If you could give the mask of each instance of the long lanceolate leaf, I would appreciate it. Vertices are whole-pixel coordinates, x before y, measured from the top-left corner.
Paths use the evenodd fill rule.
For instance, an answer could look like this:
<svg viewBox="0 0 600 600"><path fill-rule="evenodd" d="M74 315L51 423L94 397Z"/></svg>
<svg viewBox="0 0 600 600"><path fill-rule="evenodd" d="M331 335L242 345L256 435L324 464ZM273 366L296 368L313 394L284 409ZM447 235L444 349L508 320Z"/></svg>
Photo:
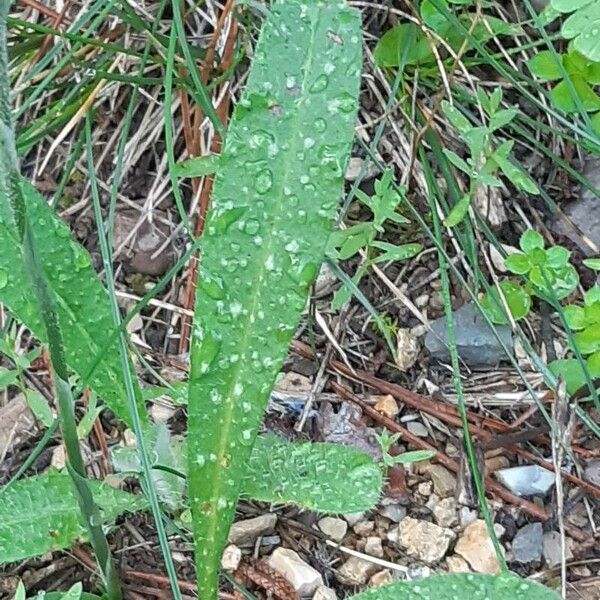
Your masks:
<svg viewBox="0 0 600 600"><path fill-rule="evenodd" d="M219 561L238 498L240 485L270 391L307 298L307 292L319 268L342 188L343 174L353 136L361 63L360 19L358 13L339 2L311 0L285 0L274 4L261 33L244 97L235 111L218 169L211 210L204 236L193 333L189 401L189 488L194 527L199 596L204 600L216 597Z"/></svg>
<svg viewBox="0 0 600 600"><path fill-rule="evenodd" d="M120 368L117 342L110 311L109 297L94 270L88 252L72 239L68 227L57 217L38 192L29 183L22 181L21 186L28 217L36 233L36 249L47 280L55 295L66 357L69 366L83 378L92 373L88 383L120 418L131 424L122 373ZM0 303L4 304L43 341L47 341L44 324L22 259L19 236L12 218L8 197L0 194ZM145 420L145 407L140 404L140 409Z"/></svg>

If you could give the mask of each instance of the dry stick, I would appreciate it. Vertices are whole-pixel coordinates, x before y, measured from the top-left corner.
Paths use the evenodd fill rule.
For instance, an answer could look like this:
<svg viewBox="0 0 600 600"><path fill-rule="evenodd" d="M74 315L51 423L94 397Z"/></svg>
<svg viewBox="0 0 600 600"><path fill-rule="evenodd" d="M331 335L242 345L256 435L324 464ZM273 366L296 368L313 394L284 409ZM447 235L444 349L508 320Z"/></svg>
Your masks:
<svg viewBox="0 0 600 600"><path fill-rule="evenodd" d="M402 439L419 449L435 451L434 459L456 473L459 469L459 464L455 461L436 449L433 445L414 435L394 421L383 415L356 396L345 387L331 380L330 386L336 393L358 405L364 413L379 422L391 431L399 433ZM488 477L485 482L487 488L505 501L520 507L533 516L544 521L550 518L549 513L535 504L512 494Z"/></svg>
<svg viewBox="0 0 600 600"><path fill-rule="evenodd" d="M431 415L453 426L462 427L456 408L451 405L447 405L410 391L396 384L389 383L361 370L350 371L347 366L338 361L333 360L329 362L329 366L339 373L353 380L366 384L384 394L390 394L398 400L418 410ZM522 448L515 446L513 442L503 446L506 450L551 472L555 471L554 466L549 462ZM469 419L492 428L499 432L511 431L511 426L497 420L486 417L481 417L469 411ZM595 497L600 498L600 488L589 483L576 476L562 472L562 477ZM494 435L475 424L469 424L469 430L473 435L484 441L490 441L494 439ZM292 349L299 354L308 358L312 358L312 349L301 342L292 341Z"/></svg>

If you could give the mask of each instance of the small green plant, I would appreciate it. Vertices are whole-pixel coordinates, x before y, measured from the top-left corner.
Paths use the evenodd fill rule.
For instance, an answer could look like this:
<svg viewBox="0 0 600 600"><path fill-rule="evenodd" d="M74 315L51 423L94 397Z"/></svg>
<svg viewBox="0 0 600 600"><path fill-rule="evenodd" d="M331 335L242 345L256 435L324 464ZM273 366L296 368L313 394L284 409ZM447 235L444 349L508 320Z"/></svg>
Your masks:
<svg viewBox="0 0 600 600"><path fill-rule="evenodd" d="M397 245L375 239L385 231L384 224L389 222L398 225L409 224L408 220L396 210L405 199L403 193L397 192L393 184L393 172L388 169L380 179L375 182L375 192L371 197L360 190L356 190L356 195L360 203L369 208L373 215L373 219L336 231L330 236L326 254L333 260L341 261L349 259L355 256L362 250L366 251L367 259L361 263L351 280L357 286L371 265L380 263L406 260L422 251L422 244L414 243ZM332 302L332 309L337 310L350 299L351 291L346 285L336 293Z"/></svg>
<svg viewBox="0 0 600 600"><path fill-rule="evenodd" d="M600 134L600 97L593 87L600 85L600 62L591 60L571 47L567 53L558 55L548 50L539 52L528 61L528 67L533 74L543 81L557 81L550 93L550 98L555 107L567 114L579 113L580 106L591 115L591 122L596 132ZM570 83L564 79L565 71L569 77ZM579 99L574 98L575 93Z"/></svg>
<svg viewBox="0 0 600 600"><path fill-rule="evenodd" d="M561 246L554 246L546 249L543 237L535 230L527 230L522 234L519 244L522 252L516 252L506 257L505 262L506 268L515 275L521 276L525 284L521 285L513 281L505 281L500 284L500 289L514 319L518 320L526 316L531 308L531 296L536 296L553 304L557 300L561 300L572 294L580 281L577 272L570 262L570 252ZM501 324L508 323L497 289L483 296L482 305L493 322Z"/></svg>
<svg viewBox="0 0 600 600"><path fill-rule="evenodd" d="M384 429L381 434L377 434L376 438L381 448L382 454L382 464L385 469L389 468L399 464L403 465L431 459L437 453L434 451L424 450L405 452L393 456L390 452L391 447L396 444L400 437L400 433L390 434L387 429Z"/></svg>
<svg viewBox="0 0 600 600"><path fill-rule="evenodd" d="M439 66L432 48L436 48L444 59L449 61L445 47L440 43L437 36L442 39L456 52L464 46L463 52L469 52L475 43L484 44L495 36L515 34L519 32L519 27L487 14L477 15L464 10L467 3L460 1L437 0L436 2L426 0L421 3L420 14L425 25L436 34L427 36L419 26L411 22L398 24L384 34L377 43L374 53L375 59L380 67L411 67L418 65L421 71L420 76L439 78ZM453 6L458 7L460 12L457 16L458 24L447 18L444 12L450 10ZM470 32L467 41L462 27ZM443 10L437 9L440 4Z"/></svg>
<svg viewBox="0 0 600 600"><path fill-rule="evenodd" d="M36 598L29 598L29 600L102 600L97 596L83 592L81 583L76 583L66 592L41 592L34 597ZM26 600L26 591L22 582L19 582L19 584L13 600Z"/></svg>
<svg viewBox="0 0 600 600"><path fill-rule="evenodd" d="M556 12L564 14L573 13L562 23L561 34L567 39L572 39L573 48L585 56L588 60L600 62L600 45L599 41L600 27L600 0L578 0L574 2L567 0L551 0L551 6Z"/></svg>
<svg viewBox="0 0 600 600"><path fill-rule="evenodd" d="M195 547L199 599L214 600L218 592L219 563L239 496L269 502L293 502L304 508L339 513L366 510L377 503L383 472L370 458L354 450L325 444L289 443L270 435L257 436L268 399L326 249L343 184L343 174L353 138L361 67L360 15L344 3L315 0L282 0L272 3L261 33L243 97L236 109L220 157L202 165L175 166L172 178L217 167L213 206L207 218L198 282L188 392L189 423L186 444L151 424L124 338L111 277L107 277L108 293L93 270L90 257L31 184L21 178L16 160L15 137L8 100L8 72L0 75L0 301L49 348L63 433L68 449L68 472L51 472L11 482L0 489L0 562L16 561L66 547L78 540L91 540L102 576L104 600L117 600L122 594L104 533L122 512L152 509L161 540L162 515L155 507L157 490L164 509L182 522L188 506ZM107 482L88 481L77 442L72 373L78 374L80 386L90 386L117 416L138 431L138 457L120 456L124 469L141 475L144 497L111 488ZM379 590L381 596L418 594L435 584L443 591L497 600L533 590L530 599L545 600L554 596L542 588L505 575L500 578L463 577ZM382 184L375 198L361 198L374 214L370 243L377 253L392 261L396 247L376 246L375 236L386 221L400 219L387 185ZM92 177L93 198L106 272L111 272L99 200ZM3 12L0 20L1 68L8 66L5 43L8 2L0 0ZM77 585L65 593L45 594L46 600L90 600ZM168 39L171 59L177 38L174 27ZM91 175L94 167L91 139L88 148ZM183 481L186 476L189 492L185 499ZM181 597L175 580L172 595ZM389 449L390 436L381 442Z"/></svg>
<svg viewBox="0 0 600 600"><path fill-rule="evenodd" d="M445 148L444 153L450 162L468 177L468 190L452 208L446 218L446 224L450 227L456 226L465 218L473 198L480 186L501 187L503 182L497 176L502 173L517 189L533 194L540 194L537 186L527 173L513 162L510 157L514 140L506 140L498 145L494 144L494 133L511 122L517 114L517 109L513 108L501 109L502 91L499 86L489 97L481 88L478 88L478 98L488 117L488 124L484 126L474 126L465 115L447 101L441 103L444 113L451 123L458 131L462 140L466 143L469 153L466 159L461 158L458 154Z"/></svg>
<svg viewBox="0 0 600 600"><path fill-rule="evenodd" d="M585 293L583 306L574 304L569 304L563 308L566 324L574 332L573 339L573 344L585 359L585 363L589 376L593 379L600 376L600 287L596 285ZM559 359L550 363L549 368L556 375L563 375L569 393L574 393L586 384L586 377L582 366L578 359Z"/></svg>

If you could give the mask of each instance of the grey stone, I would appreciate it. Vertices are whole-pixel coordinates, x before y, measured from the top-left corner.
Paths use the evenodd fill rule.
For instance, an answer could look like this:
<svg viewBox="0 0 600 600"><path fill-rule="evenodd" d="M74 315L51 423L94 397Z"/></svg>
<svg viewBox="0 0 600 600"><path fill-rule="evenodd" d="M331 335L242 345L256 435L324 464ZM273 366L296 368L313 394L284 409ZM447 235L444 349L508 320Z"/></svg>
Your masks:
<svg viewBox="0 0 600 600"><path fill-rule="evenodd" d="M584 472L584 478L590 483L597 486L600 486L600 460L593 460L585 467Z"/></svg>
<svg viewBox="0 0 600 600"><path fill-rule="evenodd" d="M506 355L500 342L475 305L467 303L454 312L454 329L458 354L465 363L473 367L486 367L495 366L502 360L506 360ZM445 318L443 317L433 322L431 326L432 330L427 333L425 339L425 346L433 358L443 361L450 361L450 355L447 345L447 335ZM510 352L512 349L512 336L510 327L505 325L495 326L496 332L504 345Z"/></svg>
<svg viewBox="0 0 600 600"><path fill-rule="evenodd" d="M541 560L543 547L543 529L541 523L530 523L519 529L512 543L512 550L513 560L520 563L525 564Z"/></svg>
<svg viewBox="0 0 600 600"><path fill-rule="evenodd" d="M370 556L379 558L383 558L384 552L381 539L375 536L369 536L366 540L364 551Z"/></svg>
<svg viewBox="0 0 600 600"><path fill-rule="evenodd" d="M300 597L310 597L315 593L318 588L324 584L321 574L315 569L304 561L296 552L290 549L280 547L275 550L268 560L269 566L282 575L289 582Z"/></svg>
<svg viewBox="0 0 600 600"><path fill-rule="evenodd" d="M339 542L343 539L346 534L348 527L348 523L344 520L340 518L327 516L319 520L318 524L319 528L323 533L334 541Z"/></svg>
<svg viewBox="0 0 600 600"><path fill-rule="evenodd" d="M277 516L271 512L254 518L239 521L233 524L230 531L228 540L230 544L241 545L247 544L253 542L259 537L268 533L272 533L277 521Z"/></svg>
<svg viewBox="0 0 600 600"><path fill-rule="evenodd" d="M498 480L513 493L519 496L544 496L555 483L555 477L553 473L537 465L526 465L504 469L500 469L494 473Z"/></svg>
<svg viewBox="0 0 600 600"><path fill-rule="evenodd" d="M351 556L340 568L336 575L338 580L345 585L362 585L366 584L370 577L379 570L378 565L354 556Z"/></svg>
<svg viewBox="0 0 600 600"><path fill-rule="evenodd" d="M332 589L321 584L317 589L312 599L313 600L337 600L336 592Z"/></svg>
<svg viewBox="0 0 600 600"><path fill-rule="evenodd" d="M552 567L561 563L562 557L561 541L559 532L554 531L550 531L543 534L543 556L548 567ZM565 556L566 560L572 559L573 555L567 540L566 539Z"/></svg>
<svg viewBox="0 0 600 600"><path fill-rule="evenodd" d="M407 516L407 509L396 502L390 502L390 499L384 498L382 502L382 506L379 510L379 514L393 522L398 523Z"/></svg>
<svg viewBox="0 0 600 600"><path fill-rule="evenodd" d="M577 200L563 204L561 208L570 221L580 230L583 235L600 248L600 201L593 192L582 186ZM552 224L553 229L561 235L565 235L581 248L584 253L588 255L596 254L577 232L573 230L558 217ZM594 157L586 160L582 173L590 182L593 186L600 189L600 159Z"/></svg>
<svg viewBox="0 0 600 600"><path fill-rule="evenodd" d="M398 527L399 539L399 545L405 548L408 555L415 557L425 562L430 563L440 560L447 552L450 542L454 540L456 536L452 530L444 528L429 522L407 517L400 522Z"/></svg>

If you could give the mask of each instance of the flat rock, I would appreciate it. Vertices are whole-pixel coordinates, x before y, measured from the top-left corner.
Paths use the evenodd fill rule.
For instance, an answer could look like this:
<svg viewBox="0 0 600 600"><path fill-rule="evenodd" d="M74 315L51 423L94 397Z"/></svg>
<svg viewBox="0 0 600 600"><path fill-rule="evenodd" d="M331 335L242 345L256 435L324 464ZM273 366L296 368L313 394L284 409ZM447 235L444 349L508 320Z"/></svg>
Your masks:
<svg viewBox="0 0 600 600"><path fill-rule="evenodd" d="M370 577L379 570L378 565L354 556L351 556L339 569L336 576L340 582L346 585L362 585L366 584Z"/></svg>
<svg viewBox="0 0 600 600"><path fill-rule="evenodd" d="M518 530L512 542L512 557L514 561L524 564L540 561L542 556L543 542L543 529L541 523L536 522L525 525Z"/></svg>
<svg viewBox="0 0 600 600"><path fill-rule="evenodd" d="M379 510L379 514L384 517L395 523L398 523L407 516L407 509L403 506L398 503L390 503L388 504L384 504ZM384 499L383 504L386 499Z"/></svg>
<svg viewBox="0 0 600 600"><path fill-rule="evenodd" d="M505 353L493 330L487 323L475 305L467 303L454 312L454 329L458 354L467 365L474 367L493 367L506 358ZM425 339L425 346L433 358L446 362L450 361L450 355L447 345L447 335L445 318L443 317L433 322L431 326L432 330L427 332ZM510 350L512 349L512 334L509 326L500 325L495 327L496 332L506 347Z"/></svg>
<svg viewBox="0 0 600 600"><path fill-rule="evenodd" d="M405 372L413 366L417 360L420 352L420 345L418 339L412 335L410 329L405 328L401 328L396 332L397 344L396 365L398 366L399 370Z"/></svg>
<svg viewBox="0 0 600 600"><path fill-rule="evenodd" d="M447 552L450 542L454 540L456 536L452 530L441 527L433 523L427 521L415 519L411 517L407 517L400 522L398 529L398 541L399 545L405 548L408 555L413 556L425 562L431 563L440 560Z"/></svg>
<svg viewBox="0 0 600 600"><path fill-rule="evenodd" d="M471 571L469 565L463 557L456 555L451 555L446 558L446 562L449 573L467 573Z"/></svg>
<svg viewBox="0 0 600 600"><path fill-rule="evenodd" d="M312 600L337 600L336 592L332 589L324 585L320 585L315 592L313 596Z"/></svg>
<svg viewBox="0 0 600 600"><path fill-rule="evenodd" d="M437 501L437 502L432 503L432 511L435 522L441 527L445 527L450 528L458 524L458 513L456 500L452 497L448 497Z"/></svg>
<svg viewBox="0 0 600 600"><path fill-rule="evenodd" d="M376 400L374 407L378 412L391 419L393 419L399 414L400 410L396 401L391 394L386 394L388 395L373 396L371 400Z"/></svg>
<svg viewBox="0 0 600 600"><path fill-rule="evenodd" d="M385 569L378 572L371 576L368 583L369 587L376 587L393 583L394 579L392 573L389 569Z"/></svg>
<svg viewBox="0 0 600 600"><path fill-rule="evenodd" d="M488 533L485 521L478 519L467 526L458 541L455 547L455 552L466 560L474 572L492 574L499 573L501 569L491 540Z"/></svg>
<svg viewBox="0 0 600 600"><path fill-rule="evenodd" d="M17 444L23 439L27 432L33 431L35 427L35 418L28 406L27 401L24 394L20 393L13 397L8 403L0 408L0 456L4 456L9 449L11 445Z"/></svg>
<svg viewBox="0 0 600 600"><path fill-rule="evenodd" d="M593 460L585 467L584 472L584 478L590 483L597 486L600 486L600 460Z"/></svg>
<svg viewBox="0 0 600 600"><path fill-rule="evenodd" d="M537 465L525 465L505 469L501 469L495 472L495 477L510 491L519 496L544 496L555 483L555 477L553 473Z"/></svg>
<svg viewBox="0 0 600 600"><path fill-rule="evenodd" d="M570 221L598 248L600 248L600 203L594 193L582 186L577 200L562 204L561 208ZM552 224L552 228L560 234L566 236L577 245L588 256L598 254L584 240L578 232L573 230L558 217ZM593 157L586 160L582 173L591 183L595 188L600 188L600 159Z"/></svg>
<svg viewBox="0 0 600 600"><path fill-rule="evenodd" d="M242 554L240 548L230 543L225 549L221 561L221 566L225 571L230 572L236 571L238 567L241 560Z"/></svg>
<svg viewBox="0 0 600 600"><path fill-rule="evenodd" d="M272 533L277 522L277 516L272 512L252 518L236 522L231 527L228 539L230 544L241 545L247 544L253 542L259 537L269 533Z"/></svg>
<svg viewBox="0 0 600 600"><path fill-rule="evenodd" d="M433 483L433 487L434 491L439 497L444 498L452 495L455 493L457 482L455 475L442 465L436 464L432 464L427 467L425 471L429 476Z"/></svg>
<svg viewBox="0 0 600 600"><path fill-rule="evenodd" d="M548 567L553 567L561 563L562 557L561 541L559 532L555 531L550 531L543 534L543 557ZM565 546L565 556L566 560L572 559L573 555L570 547L568 537Z"/></svg>
<svg viewBox="0 0 600 600"><path fill-rule="evenodd" d="M365 553L371 556L379 558L383 558L384 554L382 543L382 541L379 537L375 536L369 536L366 540L364 550Z"/></svg>
<svg viewBox="0 0 600 600"><path fill-rule="evenodd" d="M275 550L268 559L269 566L282 575L292 586L299 596L304 597L310 597L314 594L318 588L324 584L321 574L315 569L304 561L296 552L290 549L280 547Z"/></svg>
<svg viewBox="0 0 600 600"><path fill-rule="evenodd" d="M334 541L339 542L344 538L348 529L348 524L345 520L340 518L327 516L319 520L318 523L319 528L323 533Z"/></svg>

